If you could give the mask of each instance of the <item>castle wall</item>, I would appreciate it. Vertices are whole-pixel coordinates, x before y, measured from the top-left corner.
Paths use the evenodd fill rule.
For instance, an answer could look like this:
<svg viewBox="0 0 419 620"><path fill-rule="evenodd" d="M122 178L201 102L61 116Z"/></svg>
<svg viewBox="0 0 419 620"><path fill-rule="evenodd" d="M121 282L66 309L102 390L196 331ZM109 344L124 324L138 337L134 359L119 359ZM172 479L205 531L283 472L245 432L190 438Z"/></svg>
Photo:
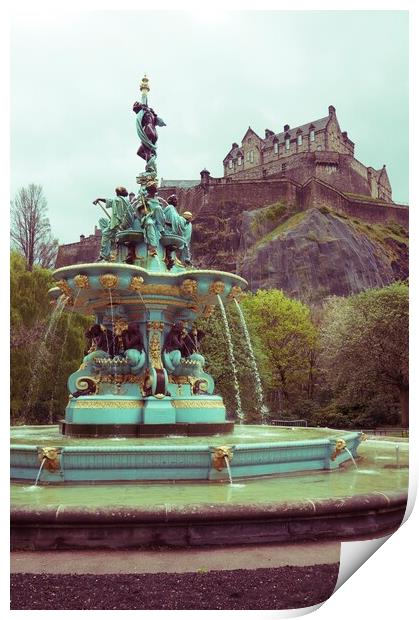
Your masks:
<svg viewBox="0 0 419 620"><path fill-rule="evenodd" d="M314 206L318 208L324 206L346 213L348 216L372 223L382 223L394 221L408 228L408 208L401 205L380 203L350 198L326 184L316 179L312 179L306 185L302 187L299 193L300 203L301 208L306 209Z"/></svg>

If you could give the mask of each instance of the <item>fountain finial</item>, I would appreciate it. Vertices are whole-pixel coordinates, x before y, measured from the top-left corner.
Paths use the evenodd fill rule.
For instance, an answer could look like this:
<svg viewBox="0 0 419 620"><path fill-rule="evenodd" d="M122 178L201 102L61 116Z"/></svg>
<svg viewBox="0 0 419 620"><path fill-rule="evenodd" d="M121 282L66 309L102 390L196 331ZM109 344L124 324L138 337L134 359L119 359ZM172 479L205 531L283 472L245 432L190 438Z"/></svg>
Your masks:
<svg viewBox="0 0 419 620"><path fill-rule="evenodd" d="M149 83L149 78L148 78L145 73L140 84L141 99L143 104L147 104L147 95L150 90Z"/></svg>

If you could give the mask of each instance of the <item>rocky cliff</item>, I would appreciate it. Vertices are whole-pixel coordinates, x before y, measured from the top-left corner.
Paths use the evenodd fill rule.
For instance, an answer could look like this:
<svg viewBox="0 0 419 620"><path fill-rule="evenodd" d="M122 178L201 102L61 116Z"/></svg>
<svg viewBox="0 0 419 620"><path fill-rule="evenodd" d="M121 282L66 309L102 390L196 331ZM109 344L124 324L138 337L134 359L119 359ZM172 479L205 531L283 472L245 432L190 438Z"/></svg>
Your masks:
<svg viewBox="0 0 419 620"><path fill-rule="evenodd" d="M280 288L291 296L315 305L329 295L347 295L374 287L382 287L397 279L406 279L408 275L408 235L406 229L396 222L374 224L355 219L326 207L296 211L280 202L267 207L248 211L236 210L233 204L220 205L216 213L199 218L195 226L193 246L194 261L196 265L236 272L248 280L250 289L254 291L260 288Z"/></svg>

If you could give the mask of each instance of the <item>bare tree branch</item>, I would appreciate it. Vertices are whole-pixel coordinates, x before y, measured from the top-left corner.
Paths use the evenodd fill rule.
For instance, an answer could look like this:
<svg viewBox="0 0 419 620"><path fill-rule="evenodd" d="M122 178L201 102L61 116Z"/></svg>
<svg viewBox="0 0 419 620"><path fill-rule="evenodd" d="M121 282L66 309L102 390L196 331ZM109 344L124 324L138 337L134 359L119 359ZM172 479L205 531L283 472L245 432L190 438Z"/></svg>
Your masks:
<svg viewBox="0 0 419 620"><path fill-rule="evenodd" d="M53 267L58 249L58 241L51 236L50 222L47 216L47 202L43 194L43 189L41 185L30 184L29 186L20 188L11 204L11 238L12 246L25 256L27 269L31 271L35 263L47 269Z"/></svg>

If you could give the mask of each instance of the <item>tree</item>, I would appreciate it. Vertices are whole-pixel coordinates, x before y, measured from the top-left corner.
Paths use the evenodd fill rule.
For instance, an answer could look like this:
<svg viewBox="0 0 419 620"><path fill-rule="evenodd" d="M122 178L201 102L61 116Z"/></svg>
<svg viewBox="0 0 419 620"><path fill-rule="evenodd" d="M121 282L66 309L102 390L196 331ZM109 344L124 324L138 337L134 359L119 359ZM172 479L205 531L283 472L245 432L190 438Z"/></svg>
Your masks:
<svg viewBox="0 0 419 620"><path fill-rule="evenodd" d="M249 295L243 300L242 305L262 373L267 386L279 394L283 411L290 413L300 406L303 400L310 400L313 396L315 351L317 344L317 331L311 320L309 308L302 302L288 298L281 290L272 289L268 290L260 290L254 295Z"/></svg>
<svg viewBox="0 0 419 620"><path fill-rule="evenodd" d="M48 297L48 289L54 284L52 272L35 265L31 271L27 270L24 257L16 252L12 252L11 257L11 403L12 424L46 424L54 422L63 415L68 396L67 379L70 374L77 369L83 356L84 338L84 329L93 321L70 312L61 314L53 310Z"/></svg>
<svg viewBox="0 0 419 620"><path fill-rule="evenodd" d="M373 400L385 396L390 400L397 394L399 400L402 426L408 426L408 396L409 392L408 371L408 286L404 283L397 282L380 289L372 289L347 298L331 298L326 305L324 323L321 332L321 360L331 386L341 404L359 404L365 407Z"/></svg>
<svg viewBox="0 0 419 620"><path fill-rule="evenodd" d="M40 185L31 184L26 188L20 188L11 204L11 234L12 246L24 256L27 270L31 271L36 263L44 268L51 268L54 264L58 248L58 241L51 236L50 224L47 215L47 203Z"/></svg>

